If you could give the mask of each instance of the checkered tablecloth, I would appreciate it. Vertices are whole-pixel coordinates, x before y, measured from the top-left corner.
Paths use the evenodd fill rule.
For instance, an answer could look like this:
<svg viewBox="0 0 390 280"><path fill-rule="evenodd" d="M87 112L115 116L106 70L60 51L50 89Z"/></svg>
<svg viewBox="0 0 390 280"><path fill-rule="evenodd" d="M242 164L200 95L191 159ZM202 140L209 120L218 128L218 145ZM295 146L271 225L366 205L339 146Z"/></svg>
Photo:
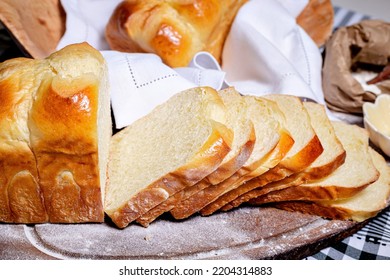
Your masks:
<svg viewBox="0 0 390 280"><path fill-rule="evenodd" d="M381 213L355 234L330 247L327 248L312 256L306 259L334 259L338 260L345 259L362 259L366 260L371 259L377 259L381 260L386 259L390 259L390 206ZM355 24L363 20L372 18L369 16L352 11L337 7L333 8L335 13L334 22L334 30L342 26L347 26Z"/></svg>

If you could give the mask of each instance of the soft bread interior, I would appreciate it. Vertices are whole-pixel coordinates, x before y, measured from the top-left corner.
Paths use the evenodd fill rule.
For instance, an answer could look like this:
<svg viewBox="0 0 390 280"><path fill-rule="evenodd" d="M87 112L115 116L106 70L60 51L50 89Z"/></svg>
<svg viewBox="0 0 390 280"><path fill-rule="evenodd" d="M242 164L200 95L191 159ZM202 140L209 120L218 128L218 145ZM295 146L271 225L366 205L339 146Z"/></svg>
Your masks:
<svg viewBox="0 0 390 280"><path fill-rule="evenodd" d="M383 157L383 156L370 147L369 152L375 166L380 174L378 180L371 184L366 188L351 198L333 201L329 201L319 202L323 205L329 207L334 207L347 210L352 212L352 218L355 220L361 221L367 218L367 213L369 217L374 213L378 212L387 206L390 193L390 168Z"/></svg>
<svg viewBox="0 0 390 280"><path fill-rule="evenodd" d="M180 203L180 201L184 200L213 184L217 184L233 175L246 161L252 152L255 140L255 134L253 124L245 115L239 113L241 107L229 98L229 94L234 89L230 88L218 92L226 108L226 126L232 130L234 136L230 151L217 169L202 180L194 185L188 187L170 197L165 201L152 209L137 219L137 222L146 227L147 226L160 215L170 210Z"/></svg>
<svg viewBox="0 0 390 280"><path fill-rule="evenodd" d="M106 212L110 215L127 203L135 195L165 176L187 165L197 155L213 133L217 126L222 127L225 122L225 109L217 93L210 88L195 88L177 94L167 102L155 108L153 112L135 122L112 137L109 166L109 186L106 192ZM188 177L177 178L177 180L189 181L185 185L197 183L193 178L201 179L196 176L198 171L195 166L187 173ZM168 193L167 189L160 189L167 199L172 193ZM202 158L207 161L206 155ZM220 160L224 158L221 153ZM217 144L222 140L218 139Z"/></svg>

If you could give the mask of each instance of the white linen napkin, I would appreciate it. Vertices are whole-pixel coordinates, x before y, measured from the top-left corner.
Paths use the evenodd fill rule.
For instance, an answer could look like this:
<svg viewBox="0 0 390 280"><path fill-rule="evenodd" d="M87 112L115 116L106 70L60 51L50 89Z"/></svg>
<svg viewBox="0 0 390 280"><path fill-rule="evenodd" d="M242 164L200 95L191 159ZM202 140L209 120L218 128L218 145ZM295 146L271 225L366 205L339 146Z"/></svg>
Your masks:
<svg viewBox="0 0 390 280"><path fill-rule="evenodd" d="M325 104L321 87L321 68L322 60L319 49L307 34L295 23L295 18L305 6L309 0L251 0L242 7L236 17L224 47L223 56L223 66L219 65L210 54L203 52L198 53L188 67L173 69L167 66L155 54L146 54L124 53L110 50L104 36L105 27L115 7L122 0L60 0L67 15L66 31L57 48L57 50L69 44L86 41L101 52L108 63L111 92L111 101L117 128L122 128L148 113L156 106L178 92L196 86L210 86L218 90L227 86L234 86L243 94L253 94L259 96L270 93L290 94L310 98L320 103Z"/></svg>

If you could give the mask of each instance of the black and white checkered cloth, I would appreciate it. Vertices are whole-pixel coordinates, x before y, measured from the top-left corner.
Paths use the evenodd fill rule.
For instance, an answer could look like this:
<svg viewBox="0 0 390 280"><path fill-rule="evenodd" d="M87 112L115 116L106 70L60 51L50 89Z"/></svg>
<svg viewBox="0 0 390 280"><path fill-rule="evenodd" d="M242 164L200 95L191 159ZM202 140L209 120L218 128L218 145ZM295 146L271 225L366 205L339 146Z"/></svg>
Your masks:
<svg viewBox="0 0 390 280"><path fill-rule="evenodd" d="M323 260L327 259L342 260L346 259L375 260L390 260L390 207L387 207L384 211L372 220L368 224L355 234L334 245L323 250L307 259L316 259ZM352 25L367 19L372 19L371 17L342 8L336 7L334 9L335 14L334 21L334 31L339 27Z"/></svg>
<svg viewBox="0 0 390 280"><path fill-rule="evenodd" d="M331 260L390 260L390 209L389 207L376 217L355 234L332 246L327 248L312 256L306 259Z"/></svg>

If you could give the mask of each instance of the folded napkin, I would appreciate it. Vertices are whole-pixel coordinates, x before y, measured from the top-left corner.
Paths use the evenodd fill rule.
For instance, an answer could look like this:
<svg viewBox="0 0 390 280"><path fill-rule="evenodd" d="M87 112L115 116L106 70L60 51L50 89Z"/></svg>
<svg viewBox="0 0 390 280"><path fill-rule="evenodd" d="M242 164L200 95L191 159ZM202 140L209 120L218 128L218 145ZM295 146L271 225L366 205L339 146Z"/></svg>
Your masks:
<svg viewBox="0 0 390 280"><path fill-rule="evenodd" d="M233 86L243 94L262 95L271 93L290 94L310 98L321 104L325 104L321 87L321 69L322 59L319 49L307 34L296 23L295 18L306 5L308 0L251 0L242 7L236 17L224 46L223 57L223 65L219 65L211 55L205 52L198 53L188 67L173 69L164 64L159 57L153 54L124 53L110 50L104 36L105 27L113 10L121 0L61 0L62 4L67 15L66 31L57 48L59 49L69 44L85 41L100 51L108 62L112 106L117 128L125 127L144 115L176 93L195 86L210 86L218 90L227 86Z"/></svg>

